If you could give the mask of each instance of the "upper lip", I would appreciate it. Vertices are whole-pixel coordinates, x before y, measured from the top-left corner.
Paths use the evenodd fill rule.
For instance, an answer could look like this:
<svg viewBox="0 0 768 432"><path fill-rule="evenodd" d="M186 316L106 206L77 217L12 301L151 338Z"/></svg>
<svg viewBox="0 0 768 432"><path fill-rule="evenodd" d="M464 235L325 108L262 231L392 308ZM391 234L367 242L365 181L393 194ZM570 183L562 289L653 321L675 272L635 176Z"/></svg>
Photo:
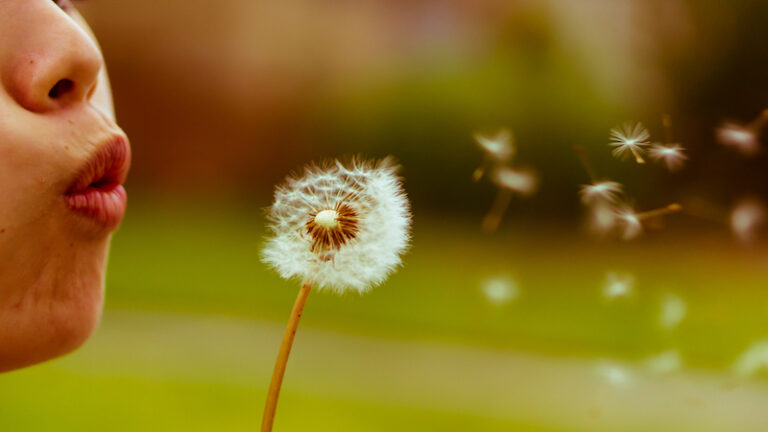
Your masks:
<svg viewBox="0 0 768 432"><path fill-rule="evenodd" d="M127 138L123 135L113 135L102 143L82 166L69 187L66 194L71 194L85 191L90 188L95 188L107 190L123 184L127 176L130 164L130 149Z"/></svg>

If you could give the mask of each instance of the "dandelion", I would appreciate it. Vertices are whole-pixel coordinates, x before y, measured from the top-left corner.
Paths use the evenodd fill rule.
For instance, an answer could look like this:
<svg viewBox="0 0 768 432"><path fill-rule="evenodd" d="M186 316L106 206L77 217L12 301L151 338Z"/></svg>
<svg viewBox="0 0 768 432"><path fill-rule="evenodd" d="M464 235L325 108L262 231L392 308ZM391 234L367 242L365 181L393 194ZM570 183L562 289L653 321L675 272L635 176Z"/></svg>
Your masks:
<svg viewBox="0 0 768 432"><path fill-rule="evenodd" d="M586 205L590 205L599 202L612 203L616 203L619 199L622 192L622 184L608 180L599 181L586 185L582 185L580 191L581 200Z"/></svg>
<svg viewBox="0 0 768 432"><path fill-rule="evenodd" d="M635 277L633 275L625 273L618 273L610 271L606 273L606 274L602 292L605 299L610 300L614 300L620 298L626 298L631 296L634 292Z"/></svg>
<svg viewBox="0 0 768 432"><path fill-rule="evenodd" d="M686 316L687 312L687 305L683 299L674 294L668 294L662 299L661 308L661 312L659 318L659 323L662 328L668 329L672 329L678 326Z"/></svg>
<svg viewBox="0 0 768 432"><path fill-rule="evenodd" d="M482 285L482 291L487 300L491 303L500 306L515 300L519 294L519 290L517 284L510 276L503 275L487 278Z"/></svg>
<svg viewBox="0 0 768 432"><path fill-rule="evenodd" d="M600 378L610 385L617 388L626 388L631 386L635 379L634 374L629 367L613 361L603 360L596 365L595 371Z"/></svg>
<svg viewBox="0 0 768 432"><path fill-rule="evenodd" d="M649 144L650 135L648 131L639 121L637 124L626 123L620 128L615 128L610 131L611 146L615 147L612 153L615 157L623 158L630 154L634 157L636 163L641 164L646 163L642 156L645 151L645 147Z"/></svg>
<svg viewBox="0 0 768 432"><path fill-rule="evenodd" d="M631 240L639 236L643 231L642 221L681 211L683 207L676 203L674 203L662 208L640 213L636 213L632 207L628 204L621 205L616 209L617 225L621 228L623 240Z"/></svg>
<svg viewBox="0 0 768 432"><path fill-rule="evenodd" d="M747 198L740 201L732 210L730 216L730 223L731 229L735 236L743 243L747 244L751 243L757 238L758 232L766 220L766 215L768 211L762 201L754 198Z"/></svg>
<svg viewBox="0 0 768 432"><path fill-rule="evenodd" d="M597 203L588 207L588 229L591 233L602 236L608 234L616 228L618 219L616 211L612 205L606 202L598 201Z"/></svg>
<svg viewBox="0 0 768 432"><path fill-rule="evenodd" d="M754 343L742 354L737 359L732 368L733 372L740 377L750 377L761 371L768 371L768 340L763 339Z"/></svg>
<svg viewBox="0 0 768 432"><path fill-rule="evenodd" d="M668 350L648 358L644 362L646 368L653 373L662 375L672 373L677 371L683 366L683 360L681 354L676 350Z"/></svg>
<svg viewBox="0 0 768 432"><path fill-rule="evenodd" d="M505 214L513 195L529 196L536 191L538 184L538 180L536 174L531 171L525 170L520 170L504 166L494 169L491 179L498 188L497 194L494 202L491 208L484 218L482 225L485 232L493 232L497 230L503 216Z"/></svg>
<svg viewBox="0 0 768 432"><path fill-rule="evenodd" d="M760 151L760 145L758 139L758 133L747 125L744 125L733 122L725 122L716 129L716 137L720 144L724 146L733 148L745 156L754 156Z"/></svg>
<svg viewBox="0 0 768 432"><path fill-rule="evenodd" d="M264 262L272 266L284 279L299 278L303 281L289 320L275 367L267 399L261 431L271 431L280 388L292 342L308 295L313 286L339 293L354 291L362 293L379 284L402 262L400 256L409 243L410 214L408 202L396 173L399 167L388 158L380 161L353 161L347 164L336 161L321 167L313 166L306 168L302 176L287 178L284 184L276 189L274 202L268 213L271 235L267 240L262 255Z"/></svg>
<svg viewBox="0 0 768 432"><path fill-rule="evenodd" d="M488 165L504 164L510 161L516 152L514 145L514 138L510 129L502 129L492 136L476 133L474 136L476 143L483 153L485 159L483 165L477 168L473 175L475 181L480 180L484 174Z"/></svg>
<svg viewBox="0 0 768 432"><path fill-rule="evenodd" d="M652 145L649 151L649 154L654 160L664 162L670 171L675 171L680 169L688 158L684 153L684 148L678 144L663 144L657 143Z"/></svg>

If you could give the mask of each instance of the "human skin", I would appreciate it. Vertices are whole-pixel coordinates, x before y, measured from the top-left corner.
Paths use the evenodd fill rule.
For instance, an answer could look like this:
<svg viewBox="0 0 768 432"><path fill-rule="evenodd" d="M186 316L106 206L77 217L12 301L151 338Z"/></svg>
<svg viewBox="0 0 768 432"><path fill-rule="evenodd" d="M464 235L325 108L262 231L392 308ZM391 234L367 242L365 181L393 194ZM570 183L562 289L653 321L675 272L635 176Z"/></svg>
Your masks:
<svg viewBox="0 0 768 432"><path fill-rule="evenodd" d="M111 92L100 49L85 22L70 3L47 0L0 0L0 175L0 372L27 366L68 353L78 347L87 339L99 322L103 303L105 268L110 238L122 215L123 205L109 225L72 210L67 200L73 183L91 160L110 142L123 142L126 153L125 172L131 156L123 133L115 123Z"/></svg>

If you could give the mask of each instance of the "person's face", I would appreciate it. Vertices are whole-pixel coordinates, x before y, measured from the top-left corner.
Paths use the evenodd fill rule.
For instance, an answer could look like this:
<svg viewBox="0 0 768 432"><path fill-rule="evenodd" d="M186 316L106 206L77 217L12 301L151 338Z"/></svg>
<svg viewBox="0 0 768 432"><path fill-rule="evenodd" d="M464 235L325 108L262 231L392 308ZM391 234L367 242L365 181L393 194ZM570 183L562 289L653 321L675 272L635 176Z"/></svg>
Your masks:
<svg viewBox="0 0 768 432"><path fill-rule="evenodd" d="M105 267L110 236L121 220L125 207L125 192L122 186L130 161L130 151L125 136L115 124L110 89L100 50L85 23L67 0L0 0L0 372L46 360L73 350L84 342L98 323L101 314Z"/></svg>

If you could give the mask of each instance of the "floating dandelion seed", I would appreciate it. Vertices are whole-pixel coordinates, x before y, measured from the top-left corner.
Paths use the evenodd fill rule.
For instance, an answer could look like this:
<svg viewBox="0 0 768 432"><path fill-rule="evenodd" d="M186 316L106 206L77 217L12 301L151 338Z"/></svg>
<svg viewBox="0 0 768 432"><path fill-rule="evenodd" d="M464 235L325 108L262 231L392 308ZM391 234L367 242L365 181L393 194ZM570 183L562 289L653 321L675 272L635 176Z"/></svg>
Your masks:
<svg viewBox="0 0 768 432"><path fill-rule="evenodd" d="M761 371L768 372L768 340L761 340L754 343L741 355L737 359L732 368L733 372L740 377L750 377Z"/></svg>
<svg viewBox="0 0 768 432"><path fill-rule="evenodd" d="M401 262L400 256L409 243L410 214L408 202L396 173L399 167L389 158L377 162L354 160L348 164L335 161L322 167L307 167L301 177L289 177L284 184L276 189L274 202L268 213L270 234L263 251L263 261L275 268L283 278L301 278L303 282L290 317L275 367L266 403L261 431L271 431L279 392L288 357L303 308L312 286L340 293L351 290L361 293L382 282Z"/></svg>
<svg viewBox="0 0 768 432"><path fill-rule="evenodd" d="M483 151L484 157L483 165L474 170L473 177L476 182L483 177L488 166L493 166L509 162L515 154L514 139L512 132L508 129L502 129L492 136L476 133L474 137L479 148Z"/></svg>
<svg viewBox="0 0 768 432"><path fill-rule="evenodd" d="M678 326L686 316L687 312L687 305L683 299L674 294L668 294L662 299L661 308L661 312L659 318L659 323L662 328L668 329L672 329Z"/></svg>
<svg viewBox="0 0 768 432"><path fill-rule="evenodd" d="M524 170L518 170L506 167L500 167L494 170L492 177L493 182L500 188L505 189L524 196L530 195L534 193L538 184L537 177L533 172Z"/></svg>
<svg viewBox="0 0 768 432"><path fill-rule="evenodd" d="M487 232L493 232L497 230L512 198L513 194L528 196L534 193L538 185L538 180L536 176L532 171L522 170L518 170L503 166L495 168L491 176L491 179L498 189L494 202L491 208L484 218L482 225L483 230Z"/></svg>
<svg viewBox="0 0 768 432"><path fill-rule="evenodd" d="M618 388L628 388L634 383L634 374L629 367L612 361L604 360L596 364L595 371L598 376L611 386Z"/></svg>
<svg viewBox="0 0 768 432"><path fill-rule="evenodd" d="M757 131L747 126L732 122L726 122L717 128L716 133L717 140L724 146L733 148L745 156L755 156L760 150L760 145Z"/></svg>
<svg viewBox="0 0 768 432"><path fill-rule="evenodd" d="M515 281L511 277L504 275L487 278L482 285L482 291L487 300L491 303L500 306L508 303L516 299L519 294L519 290Z"/></svg>
<svg viewBox="0 0 768 432"><path fill-rule="evenodd" d="M622 190L622 184L608 180L604 180L581 186L580 193L581 199L584 204L587 205L595 204L599 202L612 203L616 203L620 197Z"/></svg>
<svg viewBox="0 0 768 432"><path fill-rule="evenodd" d="M678 144L663 144L657 143L652 145L649 151L649 155L655 160L664 162L670 171L677 171L682 167L687 159L687 157L684 153L684 148Z"/></svg>
<svg viewBox="0 0 768 432"><path fill-rule="evenodd" d="M618 273L610 271L606 273L606 274L602 292L605 299L610 300L614 300L620 298L626 298L630 296L634 293L634 289L635 279L633 275L625 273Z"/></svg>
<svg viewBox="0 0 768 432"><path fill-rule="evenodd" d="M683 360L681 354L676 350L668 350L648 358L644 361L645 366L650 372L661 375L676 372L683 366Z"/></svg>
<svg viewBox="0 0 768 432"><path fill-rule="evenodd" d="M588 228L591 233L602 236L607 234L615 229L617 224L617 218L616 211L611 204L604 202L597 202L597 203L588 207Z"/></svg>
<svg viewBox="0 0 768 432"><path fill-rule="evenodd" d="M743 243L748 244L754 242L758 235L759 230L765 222L768 211L762 201L754 198L748 198L740 201L732 210L730 216L730 223L731 229L735 236Z"/></svg>
<svg viewBox="0 0 768 432"><path fill-rule="evenodd" d="M617 224L621 230L623 240L631 240L641 235L643 230L642 221L681 211L682 207L680 204L674 203L662 208L640 213L636 213L632 207L628 204L620 205L616 210Z"/></svg>
<svg viewBox="0 0 768 432"><path fill-rule="evenodd" d="M630 154L634 157L635 161L639 164L646 163L642 156L649 141L650 135L648 131L639 121L637 124L626 123L620 128L615 128L610 131L610 136L611 140L610 145L615 147L612 153L615 157L623 158Z"/></svg>

